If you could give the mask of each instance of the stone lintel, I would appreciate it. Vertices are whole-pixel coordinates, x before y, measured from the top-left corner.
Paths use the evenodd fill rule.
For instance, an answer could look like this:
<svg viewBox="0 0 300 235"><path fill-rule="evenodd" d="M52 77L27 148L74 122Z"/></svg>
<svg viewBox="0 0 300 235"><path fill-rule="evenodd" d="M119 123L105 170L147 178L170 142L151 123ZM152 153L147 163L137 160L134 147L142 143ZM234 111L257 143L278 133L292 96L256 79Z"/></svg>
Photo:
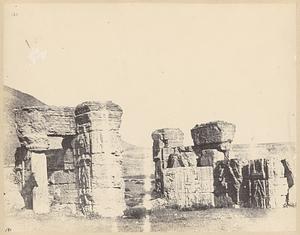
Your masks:
<svg viewBox="0 0 300 235"><path fill-rule="evenodd" d="M21 144L29 149L39 151L48 149L49 143L47 136L71 136L76 134L74 115L74 108L68 107L42 106L35 106L31 107L25 107L18 109L14 109L15 115L16 131Z"/></svg>

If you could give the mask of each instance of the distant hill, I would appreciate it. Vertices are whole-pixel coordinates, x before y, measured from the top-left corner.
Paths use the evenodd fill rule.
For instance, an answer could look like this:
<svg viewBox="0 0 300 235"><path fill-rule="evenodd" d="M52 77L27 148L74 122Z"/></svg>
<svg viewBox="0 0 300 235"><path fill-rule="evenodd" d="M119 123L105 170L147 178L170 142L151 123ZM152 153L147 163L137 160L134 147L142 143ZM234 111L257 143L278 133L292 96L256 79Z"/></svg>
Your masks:
<svg viewBox="0 0 300 235"><path fill-rule="evenodd" d="M7 86L3 86L4 92L4 105L10 110L14 108L18 108L24 106L42 106L46 105L46 104L34 97L30 95L17 90L9 87Z"/></svg>

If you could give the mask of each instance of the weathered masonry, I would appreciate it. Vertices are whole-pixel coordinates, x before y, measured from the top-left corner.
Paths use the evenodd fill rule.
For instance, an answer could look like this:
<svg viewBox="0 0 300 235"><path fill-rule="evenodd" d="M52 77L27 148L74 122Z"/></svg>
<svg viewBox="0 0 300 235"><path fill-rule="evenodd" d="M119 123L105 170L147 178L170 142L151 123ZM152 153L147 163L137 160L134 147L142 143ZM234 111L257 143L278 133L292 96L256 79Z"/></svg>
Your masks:
<svg viewBox="0 0 300 235"><path fill-rule="evenodd" d="M269 208L282 207L285 205L288 192L287 178L284 168L284 159L277 157L270 159L265 159L264 156L256 156L257 159L252 160L231 158L230 155L232 143L236 129L234 124L222 121L218 121L197 125L191 130L191 134L194 144L193 146L183 146L183 132L177 128L168 128L156 130L152 133L153 145L153 160L155 163L155 189L158 195L166 199L170 206L175 206L180 208L223 207L238 205L249 207Z"/></svg>
<svg viewBox="0 0 300 235"><path fill-rule="evenodd" d="M121 107L111 102L102 103L96 102L84 102L75 108L46 106L47 107L26 107L15 111L15 118L18 137L21 144L19 159L16 159L16 163L22 173L23 197L27 197L27 206L31 206L36 213L47 213L50 209L50 204L57 200L62 204L73 204L74 208L85 213L97 213L102 216L115 216L122 215L125 208L124 193L124 184L121 174L121 157L122 153L119 130L121 122L122 112ZM62 137L63 152L54 154L61 157L61 159L45 158L56 151L51 149L51 140L56 137Z"/></svg>
<svg viewBox="0 0 300 235"><path fill-rule="evenodd" d="M21 146L16 152L16 174L21 177L21 193L27 208L31 208L37 213L47 213L57 207L65 206L75 212L81 212L86 215L95 213L107 217L121 216L126 208L125 199L125 188L121 168L123 151L121 145L121 139L119 131L123 112L120 106L110 101L105 103L95 102L84 102L75 108L46 106L38 107L25 107L15 111L16 130ZM179 128L166 128L157 130L152 133L153 145L153 160L155 164L155 190L157 195L166 199L169 206L180 208L226 207L236 205L248 207L267 208L282 207L289 199L289 191L294 185L292 172L284 156L274 156L270 158L266 158L263 153L258 153L253 160L232 157L232 144L236 129L234 124L222 121L218 121L197 125L192 129L191 134L194 146L183 146L184 135ZM59 148L55 143L60 140Z"/></svg>

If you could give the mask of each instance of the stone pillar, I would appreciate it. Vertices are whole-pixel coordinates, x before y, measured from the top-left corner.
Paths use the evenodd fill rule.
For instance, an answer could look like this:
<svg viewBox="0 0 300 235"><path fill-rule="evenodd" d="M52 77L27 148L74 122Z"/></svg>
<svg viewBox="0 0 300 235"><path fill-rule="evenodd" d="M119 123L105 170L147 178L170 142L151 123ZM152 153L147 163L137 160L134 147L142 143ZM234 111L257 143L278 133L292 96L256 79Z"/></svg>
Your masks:
<svg viewBox="0 0 300 235"><path fill-rule="evenodd" d="M121 140L119 132L122 114L122 109L117 105L110 101L105 103L91 102L85 102L77 106L75 110L75 118L77 134L75 146L76 172L78 182L79 202L84 213L93 212L105 217L122 216L125 209L124 190L124 182L122 177L121 164Z"/></svg>
<svg viewBox="0 0 300 235"><path fill-rule="evenodd" d="M49 148L49 144L48 140L46 127L47 123L45 119L37 109L33 108L23 108L25 109L19 110L15 113L15 117L17 133L21 146L25 147L29 151L29 155L31 158L31 170L32 174L27 183L29 188L33 189L32 193L32 197L33 209L35 213L48 213L50 210L50 206L48 192L47 165L47 160L44 151Z"/></svg>
<svg viewBox="0 0 300 235"><path fill-rule="evenodd" d="M31 170L33 174L35 180L38 186L33 188L33 208L34 212L38 214L47 213L50 211L50 206L48 188L47 167L47 162L46 155L42 152L31 152Z"/></svg>
<svg viewBox="0 0 300 235"><path fill-rule="evenodd" d="M235 204L239 204L239 193L241 181L241 172L238 161L233 159L229 159L233 140L237 126L231 123L223 121L216 121L202 124L197 124L191 131L192 138L194 143L194 149L198 157L198 167L207 166L213 166L214 170L214 191L216 199L221 206L226 206L228 195Z"/></svg>

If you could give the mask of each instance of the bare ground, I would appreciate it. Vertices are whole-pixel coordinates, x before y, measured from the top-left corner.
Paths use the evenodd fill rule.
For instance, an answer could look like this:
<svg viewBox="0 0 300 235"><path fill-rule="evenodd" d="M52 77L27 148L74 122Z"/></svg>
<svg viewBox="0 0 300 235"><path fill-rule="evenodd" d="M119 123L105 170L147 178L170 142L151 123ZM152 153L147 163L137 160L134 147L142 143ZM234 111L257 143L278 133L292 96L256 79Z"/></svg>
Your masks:
<svg viewBox="0 0 300 235"><path fill-rule="evenodd" d="M229 208L223 209L212 209L197 211L179 211L171 209L161 209L153 211L149 214L150 228L153 232L158 231L162 232L171 231L181 232L192 231L197 232L226 231L259 231L263 232L278 231L296 231L296 208L268 209L269 210L257 209L248 209L244 208L238 209ZM72 232L108 232L112 231L129 232L138 232L145 231L144 219L138 219L120 218L116 219L100 218L96 218L88 219L82 216L75 217L71 215L67 216L60 213L52 213L45 215L36 215L30 210L22 210L7 215L5 222L5 231L18 232L41 232L45 231Z"/></svg>

